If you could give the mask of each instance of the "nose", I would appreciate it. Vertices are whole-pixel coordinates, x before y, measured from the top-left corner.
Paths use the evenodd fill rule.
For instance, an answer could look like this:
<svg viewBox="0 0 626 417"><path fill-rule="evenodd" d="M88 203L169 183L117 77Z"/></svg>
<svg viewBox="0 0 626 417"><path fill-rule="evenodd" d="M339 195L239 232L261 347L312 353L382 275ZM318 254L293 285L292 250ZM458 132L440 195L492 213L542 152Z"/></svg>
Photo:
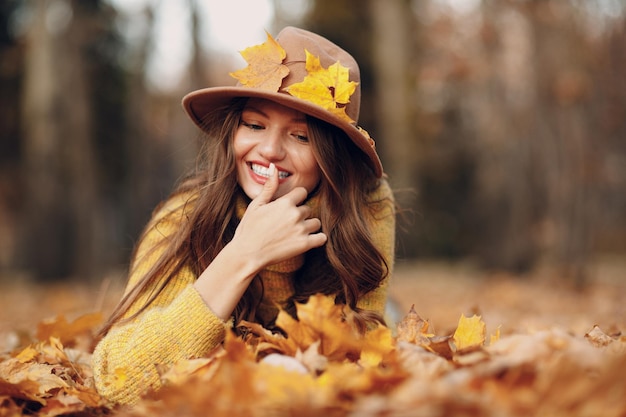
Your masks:
<svg viewBox="0 0 626 417"><path fill-rule="evenodd" d="M258 146L258 150L261 156L262 156L269 161L276 161L281 160L285 157L285 152L283 138L281 132L274 130L268 130L267 134L261 141Z"/></svg>

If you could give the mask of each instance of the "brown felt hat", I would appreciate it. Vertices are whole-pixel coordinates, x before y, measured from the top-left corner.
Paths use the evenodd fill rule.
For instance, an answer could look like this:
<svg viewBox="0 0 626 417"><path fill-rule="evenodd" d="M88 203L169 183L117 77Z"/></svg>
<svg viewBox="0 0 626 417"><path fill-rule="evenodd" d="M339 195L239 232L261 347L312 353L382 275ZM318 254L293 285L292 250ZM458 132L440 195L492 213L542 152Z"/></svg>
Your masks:
<svg viewBox="0 0 626 417"><path fill-rule="evenodd" d="M266 77L274 79L274 86L260 85L248 83L245 77L237 77L237 73L230 74L239 79L237 86L204 88L187 94L182 101L183 107L193 122L202 129L205 116L214 109L238 97L259 98L268 99L322 120L339 128L368 156L371 167L378 177L382 176L383 168L375 149L375 145L368 133L357 125L360 107L360 72L357 62L350 54L325 38L311 32L293 27L286 27L278 35L275 41L268 35L268 42L277 42L284 51L284 59L274 65L275 71ZM347 78L341 81L340 87L351 86L345 100L339 99L321 104L305 90L312 84L302 83L311 72L307 69L307 65L316 63L315 59L319 60L317 68L336 70L335 75L347 71ZM334 100L336 86L326 85L321 93L331 94ZM254 63L250 63L248 68L255 70ZM304 91L302 87L299 94L295 90L304 85ZM320 91L315 89L313 96Z"/></svg>

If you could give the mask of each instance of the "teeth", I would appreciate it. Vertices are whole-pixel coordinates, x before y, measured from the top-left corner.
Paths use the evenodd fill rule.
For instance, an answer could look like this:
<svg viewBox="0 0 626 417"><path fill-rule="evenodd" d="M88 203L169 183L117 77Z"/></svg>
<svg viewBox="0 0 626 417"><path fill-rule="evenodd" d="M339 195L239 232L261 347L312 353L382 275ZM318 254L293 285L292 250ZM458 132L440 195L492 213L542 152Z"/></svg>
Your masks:
<svg viewBox="0 0 626 417"><path fill-rule="evenodd" d="M269 177L269 167L265 167L257 164L251 164L251 167L255 174L265 177ZM284 171L279 171L279 179L287 178L290 174Z"/></svg>

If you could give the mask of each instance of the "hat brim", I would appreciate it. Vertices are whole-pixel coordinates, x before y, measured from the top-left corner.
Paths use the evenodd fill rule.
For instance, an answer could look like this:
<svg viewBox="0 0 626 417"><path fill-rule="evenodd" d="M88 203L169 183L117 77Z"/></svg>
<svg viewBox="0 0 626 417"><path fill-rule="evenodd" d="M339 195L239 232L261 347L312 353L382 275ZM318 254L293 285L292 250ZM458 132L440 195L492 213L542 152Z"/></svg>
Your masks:
<svg viewBox="0 0 626 417"><path fill-rule="evenodd" d="M203 118L213 110L226 104L234 98L260 98L267 99L302 112L338 127L347 134L356 146L368 156L372 169L378 178L382 177L383 171L381 162L370 140L353 125L327 111L321 107L284 93L277 93L245 87L211 87L194 91L183 97L182 104L184 109L193 122L203 130Z"/></svg>

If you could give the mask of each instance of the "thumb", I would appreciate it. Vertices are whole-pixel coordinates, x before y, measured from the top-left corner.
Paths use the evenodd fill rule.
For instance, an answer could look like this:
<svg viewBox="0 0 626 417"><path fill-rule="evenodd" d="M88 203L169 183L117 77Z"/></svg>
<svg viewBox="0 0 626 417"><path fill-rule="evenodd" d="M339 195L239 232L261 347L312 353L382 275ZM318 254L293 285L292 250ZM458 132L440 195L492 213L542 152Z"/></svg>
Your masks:
<svg viewBox="0 0 626 417"><path fill-rule="evenodd" d="M269 176L265 183L261 192L254 200L255 204L261 205L270 202L277 190L279 181L278 176L278 171L276 168L274 163L270 163L269 168Z"/></svg>

